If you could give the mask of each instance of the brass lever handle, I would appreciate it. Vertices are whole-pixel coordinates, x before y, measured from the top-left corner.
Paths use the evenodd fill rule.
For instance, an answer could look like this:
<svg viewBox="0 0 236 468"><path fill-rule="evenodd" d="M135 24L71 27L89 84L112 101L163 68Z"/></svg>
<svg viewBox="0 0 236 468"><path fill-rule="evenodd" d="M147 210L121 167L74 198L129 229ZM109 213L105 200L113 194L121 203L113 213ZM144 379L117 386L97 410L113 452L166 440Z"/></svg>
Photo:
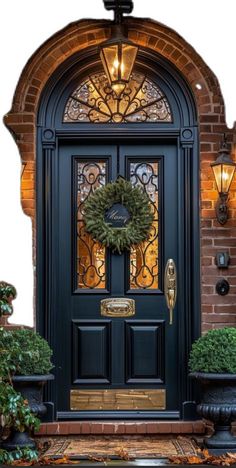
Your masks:
<svg viewBox="0 0 236 468"><path fill-rule="evenodd" d="M169 322L171 326L173 323L173 311L175 306L177 295L177 272L174 260L172 259L168 259L165 269L164 288L165 295L167 306L169 310L170 316L170 320Z"/></svg>

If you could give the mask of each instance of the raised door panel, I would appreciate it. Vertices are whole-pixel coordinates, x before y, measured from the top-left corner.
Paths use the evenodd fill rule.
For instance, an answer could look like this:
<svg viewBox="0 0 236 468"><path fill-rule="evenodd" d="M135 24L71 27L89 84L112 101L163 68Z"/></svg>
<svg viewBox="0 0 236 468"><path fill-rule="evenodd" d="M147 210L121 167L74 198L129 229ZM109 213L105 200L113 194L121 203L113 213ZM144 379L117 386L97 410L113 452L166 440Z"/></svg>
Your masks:
<svg viewBox="0 0 236 468"><path fill-rule="evenodd" d="M126 383L157 383L164 384L164 366L165 360L164 343L164 321L145 321L126 321Z"/></svg>
<svg viewBox="0 0 236 468"><path fill-rule="evenodd" d="M111 322L103 320L93 321L74 320L73 323L72 358L73 364L73 384L87 384L110 383L110 357L111 353L110 346L110 330Z"/></svg>

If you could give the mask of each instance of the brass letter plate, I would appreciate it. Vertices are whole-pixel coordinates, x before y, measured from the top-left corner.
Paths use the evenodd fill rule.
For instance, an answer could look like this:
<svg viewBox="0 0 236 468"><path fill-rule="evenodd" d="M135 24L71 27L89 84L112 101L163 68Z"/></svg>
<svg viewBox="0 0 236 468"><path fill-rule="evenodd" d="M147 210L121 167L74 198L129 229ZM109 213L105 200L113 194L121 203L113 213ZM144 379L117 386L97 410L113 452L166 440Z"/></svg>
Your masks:
<svg viewBox="0 0 236 468"><path fill-rule="evenodd" d="M135 315L135 302L133 299L125 298L108 298L110 299L105 299L101 300L101 314L102 316L111 317L129 317Z"/></svg>
<svg viewBox="0 0 236 468"><path fill-rule="evenodd" d="M83 411L116 410L126 410L130 411L141 410L166 410L166 389L138 389L118 390L114 389L104 390L77 390L75 389L70 391L70 406L71 410Z"/></svg>

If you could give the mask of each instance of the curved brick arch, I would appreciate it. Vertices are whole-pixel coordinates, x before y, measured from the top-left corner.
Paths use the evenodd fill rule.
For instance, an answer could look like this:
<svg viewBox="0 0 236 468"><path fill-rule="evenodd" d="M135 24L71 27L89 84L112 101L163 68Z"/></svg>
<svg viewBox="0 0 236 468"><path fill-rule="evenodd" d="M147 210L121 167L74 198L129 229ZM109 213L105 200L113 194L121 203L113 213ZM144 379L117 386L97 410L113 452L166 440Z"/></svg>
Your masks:
<svg viewBox="0 0 236 468"><path fill-rule="evenodd" d="M109 37L110 33L110 21L82 20L71 24L51 37L35 52L26 65L22 73L16 89L13 101L13 105L10 113L29 112L35 112L41 92L48 79L56 68L67 58L73 54L91 45L97 45ZM146 48L154 50L166 58L176 66L191 86L197 102L199 111L205 111L204 105L224 104L219 85L216 77L197 53L185 40L174 31L161 24L151 20L147 20L127 18L126 23L128 26L130 39L136 43ZM203 88L200 93L196 91L195 83L200 83ZM10 125L6 116L6 124Z"/></svg>
<svg viewBox="0 0 236 468"><path fill-rule="evenodd" d="M217 78L193 48L180 36L176 32L165 26L152 20L129 17L125 19L129 32L129 38L142 47L155 51L173 63L188 83L195 97L198 115L200 135L201 202L202 284L202 304L203 320L206 329L218 323L236 324L236 310L234 305L234 293L236 293L236 229L236 197L232 196L229 204L230 208L230 218L227 225L222 229L215 219L214 205L217 198L217 193L209 163L215 159L224 131L235 155L236 129L228 130L225 121L225 111L223 99ZM72 55L90 46L98 45L109 37L111 21L102 20L82 20L70 24L47 40L34 54L27 63L19 80L15 93L11 110L4 118L5 123L16 139L24 167L21 186L22 206L25 213L35 220L35 191L34 187L35 175L35 126L38 104L43 89L49 78L59 65ZM223 247L231 252L233 260L232 265L228 273L232 286L230 295L225 298L221 304L215 294L215 284L218 273L214 265L214 257L217 250ZM201 84L201 89L196 88L197 83ZM236 181L232 187L236 190Z"/></svg>

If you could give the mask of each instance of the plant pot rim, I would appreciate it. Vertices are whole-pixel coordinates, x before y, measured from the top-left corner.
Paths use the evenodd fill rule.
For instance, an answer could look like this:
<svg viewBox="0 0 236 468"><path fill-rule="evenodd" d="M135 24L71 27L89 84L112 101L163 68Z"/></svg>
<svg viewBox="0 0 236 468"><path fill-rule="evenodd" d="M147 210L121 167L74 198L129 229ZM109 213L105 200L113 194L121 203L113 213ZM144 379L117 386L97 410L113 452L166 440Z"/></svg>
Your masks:
<svg viewBox="0 0 236 468"><path fill-rule="evenodd" d="M189 372L189 377L201 380L236 380L236 374L228 373L215 373L195 372L191 372L190 374Z"/></svg>
<svg viewBox="0 0 236 468"><path fill-rule="evenodd" d="M15 382L34 382L47 381L54 380L54 378L55 378L53 374L33 374L31 375L15 375L12 377L12 381Z"/></svg>

